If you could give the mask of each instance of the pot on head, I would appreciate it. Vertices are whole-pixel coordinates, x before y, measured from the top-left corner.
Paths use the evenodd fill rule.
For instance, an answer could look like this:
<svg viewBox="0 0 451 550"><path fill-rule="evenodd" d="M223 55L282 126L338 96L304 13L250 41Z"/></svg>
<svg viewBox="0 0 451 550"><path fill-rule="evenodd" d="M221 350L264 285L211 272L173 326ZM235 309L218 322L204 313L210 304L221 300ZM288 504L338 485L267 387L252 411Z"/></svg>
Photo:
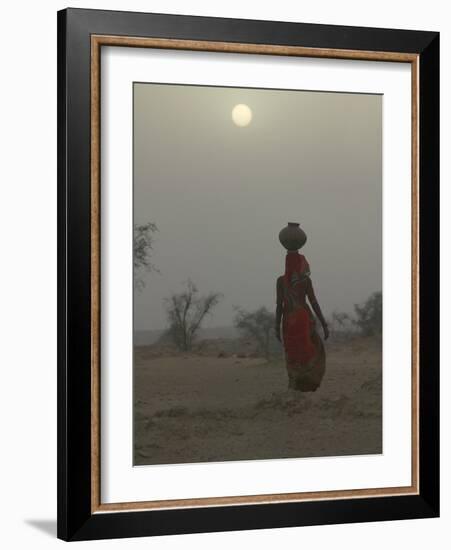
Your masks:
<svg viewBox="0 0 451 550"><path fill-rule="evenodd" d="M279 234L279 240L282 245L289 251L296 251L303 247L306 242L307 237L304 231L300 228L298 223L289 222L286 227L281 230Z"/></svg>

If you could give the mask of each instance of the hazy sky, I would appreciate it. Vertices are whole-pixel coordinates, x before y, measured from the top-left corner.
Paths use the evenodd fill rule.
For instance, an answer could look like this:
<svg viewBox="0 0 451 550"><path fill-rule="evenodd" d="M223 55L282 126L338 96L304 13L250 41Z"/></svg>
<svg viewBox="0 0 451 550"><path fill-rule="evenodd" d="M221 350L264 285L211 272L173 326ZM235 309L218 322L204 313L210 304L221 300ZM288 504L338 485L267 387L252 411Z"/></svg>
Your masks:
<svg viewBox="0 0 451 550"><path fill-rule="evenodd" d="M161 329L167 325L163 299L173 292L179 292L188 278L195 282L201 293L220 292L225 296L204 326L231 326L236 305L250 310L263 306L274 310L276 277L284 271L285 252L278 240L278 232L289 222L298 222L307 234L307 243L301 251L309 261L317 297L326 317L335 310L351 311L354 303L364 301L372 292L382 289L382 96L354 94L150 84L134 84L134 222L139 224L151 221L158 225L152 260L161 273L143 274L147 286L140 292L135 292L135 328L139 330ZM247 127L236 127L231 118L232 107L240 103L248 105L254 115Z"/></svg>

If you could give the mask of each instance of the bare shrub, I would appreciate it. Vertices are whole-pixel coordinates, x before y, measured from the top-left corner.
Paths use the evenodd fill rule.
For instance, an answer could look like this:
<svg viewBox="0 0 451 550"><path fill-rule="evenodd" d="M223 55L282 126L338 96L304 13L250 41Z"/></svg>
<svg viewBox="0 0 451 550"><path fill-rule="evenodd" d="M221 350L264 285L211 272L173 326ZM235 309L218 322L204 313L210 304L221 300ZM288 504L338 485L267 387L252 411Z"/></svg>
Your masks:
<svg viewBox="0 0 451 550"><path fill-rule="evenodd" d="M190 351L196 336L206 315L210 314L214 308L219 302L222 296L220 293L211 293L205 296L199 296L198 289L192 281L188 280L186 284L186 290L178 294L173 294L168 298L165 299L166 310L169 323L169 327L167 334L179 349L183 351Z"/></svg>

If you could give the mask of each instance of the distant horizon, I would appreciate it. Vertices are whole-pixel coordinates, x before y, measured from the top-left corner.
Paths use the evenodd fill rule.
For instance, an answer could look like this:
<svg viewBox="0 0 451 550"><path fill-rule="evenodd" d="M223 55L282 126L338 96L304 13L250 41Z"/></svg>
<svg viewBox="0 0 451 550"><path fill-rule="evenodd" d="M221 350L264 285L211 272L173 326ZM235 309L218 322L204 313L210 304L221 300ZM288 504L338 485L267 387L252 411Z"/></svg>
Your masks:
<svg viewBox="0 0 451 550"><path fill-rule="evenodd" d="M204 330L230 330L232 329L238 332L238 329L234 325L233 319L229 324L215 324L212 318L210 318L210 322L201 325L200 332ZM134 327L134 332L136 333L143 332L141 333L150 332L163 332L169 330L169 322L167 322L165 326L146 328L148 327L139 327L141 328ZM347 313L352 317L354 314L354 307L351 311L340 311L334 310L330 315L326 315L326 320L331 323L332 320L332 315L335 313ZM275 309L268 311L275 313ZM214 318L214 314L210 317ZM377 292L382 292L380 291L374 291Z"/></svg>

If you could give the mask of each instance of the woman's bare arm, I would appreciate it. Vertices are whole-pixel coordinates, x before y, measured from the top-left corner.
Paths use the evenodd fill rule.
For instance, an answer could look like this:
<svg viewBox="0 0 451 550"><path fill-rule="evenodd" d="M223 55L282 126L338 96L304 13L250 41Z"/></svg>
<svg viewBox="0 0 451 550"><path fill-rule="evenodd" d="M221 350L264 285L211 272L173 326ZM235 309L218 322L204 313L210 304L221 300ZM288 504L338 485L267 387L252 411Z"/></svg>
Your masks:
<svg viewBox="0 0 451 550"><path fill-rule="evenodd" d="M323 315L320 307L315 295L312 282L310 278L308 278L307 285L307 295L310 303L313 309L323 328L324 334L324 339L327 339L329 335L328 327Z"/></svg>

